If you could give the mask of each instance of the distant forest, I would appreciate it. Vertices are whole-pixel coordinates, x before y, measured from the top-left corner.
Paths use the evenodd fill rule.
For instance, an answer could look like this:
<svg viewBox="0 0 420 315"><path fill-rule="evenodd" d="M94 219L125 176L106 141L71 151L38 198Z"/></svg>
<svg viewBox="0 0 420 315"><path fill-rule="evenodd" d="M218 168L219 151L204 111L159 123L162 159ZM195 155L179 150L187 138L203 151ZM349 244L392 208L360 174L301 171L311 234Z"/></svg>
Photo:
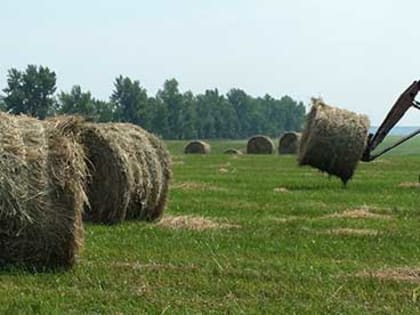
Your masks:
<svg viewBox="0 0 420 315"><path fill-rule="evenodd" d="M254 97L239 89L231 89L225 96L216 89L205 90L203 94L194 95L191 91L181 92L176 79L166 80L155 96L150 96L138 81L122 76L117 77L114 82L114 88L108 101L96 99L88 90L84 90L77 84L69 91L57 91L55 72L44 66L28 65L24 72L13 68L7 72L7 86L0 95L0 110L18 114L22 113L43 119L48 116L63 114L77 114L97 122L129 122L137 125L166 139L197 139L226 138L235 139L244 138L257 134L262 134L277 137L282 131L301 130L305 112L305 105L287 96L277 99L270 96Z"/></svg>

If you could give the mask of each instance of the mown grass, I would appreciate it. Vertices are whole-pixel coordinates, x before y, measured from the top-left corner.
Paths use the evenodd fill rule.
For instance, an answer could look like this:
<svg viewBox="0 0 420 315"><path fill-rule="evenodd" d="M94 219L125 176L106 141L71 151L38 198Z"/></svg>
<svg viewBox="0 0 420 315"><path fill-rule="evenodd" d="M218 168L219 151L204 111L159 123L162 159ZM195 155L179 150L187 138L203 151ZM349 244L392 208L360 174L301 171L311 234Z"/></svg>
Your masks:
<svg viewBox="0 0 420 315"><path fill-rule="evenodd" d="M337 178L329 178L313 169L297 167L293 156L231 156L219 154L228 147L243 148L246 141L212 141L213 154L202 156L181 154L185 141L167 142L174 159L174 177L167 214L201 216L234 227L208 230L171 229L153 224L129 222L116 226L87 225L85 250L77 267L69 272L33 273L20 270L4 270L0 272L0 313L9 314L151 314L242 313L305 314L328 313L419 314L420 307L420 188L399 186L403 182L417 182L420 168L420 142L416 139L394 152L372 163L361 163L353 179L345 189ZM328 215L361 208L384 217L341 218ZM403 267L411 277L408 281L399 279L387 272L380 278L374 276L376 271L392 271ZM368 234L355 234L360 229Z"/></svg>

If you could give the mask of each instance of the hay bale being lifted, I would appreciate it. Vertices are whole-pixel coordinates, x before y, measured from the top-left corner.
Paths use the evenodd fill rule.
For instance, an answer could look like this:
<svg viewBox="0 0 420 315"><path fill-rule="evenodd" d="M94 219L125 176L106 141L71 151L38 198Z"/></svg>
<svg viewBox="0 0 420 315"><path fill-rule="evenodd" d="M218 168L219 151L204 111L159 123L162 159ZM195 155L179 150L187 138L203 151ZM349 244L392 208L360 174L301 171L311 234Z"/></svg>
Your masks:
<svg viewBox="0 0 420 315"><path fill-rule="evenodd" d="M279 154L296 154L298 151L301 134L296 132L286 132L280 137L278 150Z"/></svg>
<svg viewBox="0 0 420 315"><path fill-rule="evenodd" d="M78 137L75 133L77 129L74 122L65 120L59 122L44 122L24 116L13 116L5 114L0 114L0 127L1 131L0 146L0 264L15 264L42 269L60 267L71 267L75 262L83 241L82 212L86 197L83 184L86 176L86 165L82 147L74 140Z"/></svg>
<svg viewBox="0 0 420 315"><path fill-rule="evenodd" d="M88 196L90 204L90 208L86 210L85 219L95 222L109 224L117 223L127 219L138 219L153 220L159 217L162 213L166 203L170 174L170 157L162 141L135 125L122 123L105 123L101 124L85 124L82 129L81 136L90 165L91 177L88 183Z"/></svg>
<svg viewBox="0 0 420 315"><path fill-rule="evenodd" d="M350 178L351 178L365 148L367 142L369 125L369 120L367 116L363 115L359 115L350 111L330 106L317 99L313 99L313 105L311 110L306 119L305 127L302 136L299 149L298 163L301 165L310 165L328 173L339 177L345 185Z"/></svg>
<svg viewBox="0 0 420 315"><path fill-rule="evenodd" d="M203 141L201 141L195 140L197 141L192 141L187 144L184 149L184 153L187 154L206 154L210 153L211 149L211 145Z"/></svg>
<svg viewBox="0 0 420 315"><path fill-rule="evenodd" d="M270 138L260 135L256 135L249 139L247 145L247 154L272 154L274 150L274 145Z"/></svg>

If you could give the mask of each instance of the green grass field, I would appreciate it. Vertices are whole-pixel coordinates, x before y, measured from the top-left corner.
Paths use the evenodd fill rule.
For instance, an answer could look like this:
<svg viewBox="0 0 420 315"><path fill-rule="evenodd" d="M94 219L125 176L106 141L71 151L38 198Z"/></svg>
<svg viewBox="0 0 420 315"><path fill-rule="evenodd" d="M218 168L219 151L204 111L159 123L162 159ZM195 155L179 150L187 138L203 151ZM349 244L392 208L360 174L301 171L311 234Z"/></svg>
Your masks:
<svg viewBox="0 0 420 315"><path fill-rule="evenodd" d="M212 141L213 153L205 156L182 155L183 141L169 141L168 147L174 156L173 179L167 216L195 215L197 220L183 227L131 222L115 226L87 225L85 246L79 265L69 272L33 273L17 270L0 271L0 314L210 314L214 313L331 314L420 314L420 188L416 186L420 172L420 139L415 139L373 163L361 163L348 187L344 189L338 179L328 177L313 169L297 167L294 156L231 156L218 154L231 147L243 149L246 141Z"/></svg>

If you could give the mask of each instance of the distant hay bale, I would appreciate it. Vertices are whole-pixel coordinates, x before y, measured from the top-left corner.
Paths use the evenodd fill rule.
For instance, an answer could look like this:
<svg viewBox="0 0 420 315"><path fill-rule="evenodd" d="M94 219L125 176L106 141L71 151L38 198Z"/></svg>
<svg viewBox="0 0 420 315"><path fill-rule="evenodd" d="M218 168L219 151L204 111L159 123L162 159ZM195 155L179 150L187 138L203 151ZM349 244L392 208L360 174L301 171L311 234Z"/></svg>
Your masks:
<svg viewBox="0 0 420 315"><path fill-rule="evenodd" d="M247 154L272 154L274 150L274 145L270 138L261 135L257 135L252 137L248 140L247 147Z"/></svg>
<svg viewBox="0 0 420 315"><path fill-rule="evenodd" d="M109 224L119 223L125 219L136 219L153 220L160 217L165 207L169 185L170 173L170 157L162 141L139 127L131 124L123 123L105 123L101 124L85 124L82 129L81 138L86 150L87 157L90 162L91 177L88 183L88 195L90 206L86 211L85 219L95 222Z"/></svg>
<svg viewBox="0 0 420 315"><path fill-rule="evenodd" d="M295 154L298 152L299 144L301 136L301 133L293 132L286 132L280 137L278 150L279 154Z"/></svg>
<svg viewBox="0 0 420 315"><path fill-rule="evenodd" d="M241 155L243 153L240 150L232 148L226 150L225 149L224 154L226 154Z"/></svg>
<svg viewBox="0 0 420 315"><path fill-rule="evenodd" d="M313 99L313 105L311 110L306 119L305 127L302 136L299 149L298 161L299 165L309 165L315 167L332 175L338 176L344 184L351 178L358 163L364 151L367 141L369 125L369 120L367 116L358 114L345 110L326 105L321 100Z"/></svg>
<svg viewBox="0 0 420 315"><path fill-rule="evenodd" d="M0 113L0 127L2 135L0 141L0 264L16 264L38 269L46 269L58 267L67 268L72 266L76 260L83 241L82 213L84 205L87 200L84 190L84 183L86 175L86 167L84 154L82 148L75 140L77 131L74 121L67 120L43 122L26 116L13 116Z"/></svg>
<svg viewBox="0 0 420 315"><path fill-rule="evenodd" d="M203 141L192 141L186 145L184 151L185 154L206 154L210 153L211 149L211 145Z"/></svg>

